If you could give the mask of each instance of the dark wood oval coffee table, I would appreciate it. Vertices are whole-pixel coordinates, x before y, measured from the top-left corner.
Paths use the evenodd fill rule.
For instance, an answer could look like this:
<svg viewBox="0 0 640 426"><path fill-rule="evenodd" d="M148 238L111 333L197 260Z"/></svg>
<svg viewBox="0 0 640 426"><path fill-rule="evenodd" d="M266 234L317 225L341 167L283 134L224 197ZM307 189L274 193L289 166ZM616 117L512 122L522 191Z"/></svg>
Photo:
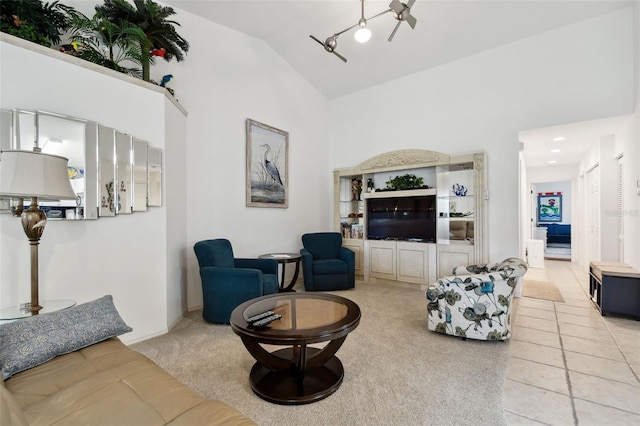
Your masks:
<svg viewBox="0 0 640 426"><path fill-rule="evenodd" d="M246 348L256 360L250 374L251 387L258 396L268 401L279 404L294 405L316 402L330 395L338 389L344 377L344 370L341 361L334 355L345 340L348 334L358 326L361 315L358 305L351 300L331 294L301 292L303 293L283 293L265 296L250 300L240 305L232 312L230 321L233 331L240 336ZM272 311L283 316L264 327L255 327L248 322L248 318L266 311ZM285 346L289 347L271 352L263 348L262 344ZM307 345L319 342L328 342L321 350Z"/></svg>

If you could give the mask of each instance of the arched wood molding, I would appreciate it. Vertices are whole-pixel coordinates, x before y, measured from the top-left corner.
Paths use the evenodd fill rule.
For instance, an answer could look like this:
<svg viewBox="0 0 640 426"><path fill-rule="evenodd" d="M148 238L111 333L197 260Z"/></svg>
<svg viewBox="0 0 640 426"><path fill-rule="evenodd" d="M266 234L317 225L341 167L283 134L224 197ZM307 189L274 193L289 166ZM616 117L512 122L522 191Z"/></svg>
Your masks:
<svg viewBox="0 0 640 426"><path fill-rule="evenodd" d="M377 155L364 161L352 169L356 173L368 173L420 168L448 164L450 160L450 155L428 150L407 149L392 151Z"/></svg>

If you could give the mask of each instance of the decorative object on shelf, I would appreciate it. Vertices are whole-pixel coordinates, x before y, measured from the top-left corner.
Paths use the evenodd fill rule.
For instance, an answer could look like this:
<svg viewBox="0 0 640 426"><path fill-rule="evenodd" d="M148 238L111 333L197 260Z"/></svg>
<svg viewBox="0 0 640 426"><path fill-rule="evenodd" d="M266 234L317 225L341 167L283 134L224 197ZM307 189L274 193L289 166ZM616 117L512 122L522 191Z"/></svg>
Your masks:
<svg viewBox="0 0 640 426"><path fill-rule="evenodd" d="M370 177L367 181L367 192L373 192L375 191L373 179L371 178Z"/></svg>
<svg viewBox="0 0 640 426"><path fill-rule="evenodd" d="M108 207L110 212L115 212L114 197L114 183L112 179L110 182L105 185L107 191L108 197L108 202L104 204L104 196L103 199L103 207Z"/></svg>
<svg viewBox="0 0 640 426"><path fill-rule="evenodd" d="M424 188L428 188L428 186L423 186L423 178L417 176L413 174L406 174L402 176L397 176L388 180L386 184L389 189L396 190L421 189Z"/></svg>
<svg viewBox="0 0 640 426"><path fill-rule="evenodd" d="M452 189L453 193L457 196L466 196L468 191L466 187L457 183L455 183L452 187Z"/></svg>
<svg viewBox="0 0 640 426"><path fill-rule="evenodd" d="M86 46L84 43L74 41L69 44L67 44L61 45L59 50L64 53L74 56L81 56L82 53Z"/></svg>
<svg viewBox="0 0 640 426"><path fill-rule="evenodd" d="M69 179L75 179L78 174L78 169L74 167L69 166L67 169L68 173Z"/></svg>
<svg viewBox="0 0 640 426"><path fill-rule="evenodd" d="M363 188L363 184L361 179L359 179L357 180L356 189L357 197L357 201L361 201L362 200L361 196Z"/></svg>
<svg viewBox="0 0 640 426"><path fill-rule="evenodd" d="M44 3L40 0L1 0L0 5L0 31L48 47L60 44L60 35L70 28L72 19L81 14L73 8L55 1L51 3Z"/></svg>
<svg viewBox="0 0 640 426"><path fill-rule="evenodd" d="M562 192L547 192L545 193L538 193L538 197L537 222L562 222Z"/></svg>
<svg viewBox="0 0 640 426"><path fill-rule="evenodd" d="M474 213L470 212L462 213L455 212L451 212L450 215L452 217L465 217L470 216Z"/></svg>
<svg viewBox="0 0 640 426"><path fill-rule="evenodd" d="M311 38L323 46L326 51L335 55L341 60L346 63L347 59L334 50L337 48L337 38L342 34L354 28L358 28L354 35L355 40L361 43L368 41L371 37L371 33L367 26L367 22L384 14L391 12L396 20L398 21L387 41L391 42L401 23L405 21L414 29L417 22L416 18L411 15L411 8L416 0L410 0L404 3L398 0L392 0L389 5L389 9L383 11L367 19L364 16L364 0L361 0L361 18L357 23L343 30L336 33L329 37L323 42L311 34Z"/></svg>
<svg viewBox="0 0 640 426"><path fill-rule="evenodd" d="M288 132L258 122L247 118L246 125L246 204L250 207L265 207L288 208Z"/></svg>
<svg viewBox="0 0 640 426"><path fill-rule="evenodd" d="M166 88L167 91L173 95L175 95L175 94L174 90L166 86L166 85L173 77L173 75L171 74L166 74L168 75L164 75L159 85L162 87Z"/></svg>
<svg viewBox="0 0 640 426"><path fill-rule="evenodd" d="M357 178L353 178L351 181L352 198L351 201L357 201Z"/></svg>
<svg viewBox="0 0 640 426"><path fill-rule="evenodd" d="M83 15L77 16L72 20L71 33L72 47L79 46L83 47L69 52L80 58L104 67L138 78L142 75L140 67L129 67L125 65L134 64L139 65L141 60L139 49L140 44L146 39L145 33L138 27L126 21L112 22L96 13L92 19ZM65 53L69 50L65 48Z"/></svg>
<svg viewBox="0 0 640 426"><path fill-rule="evenodd" d="M135 7L126 0L104 0L104 4L95 8L96 14L112 23L121 22L130 23L144 32L145 38L139 41L140 57L139 62L142 68L142 80L150 81L149 71L150 65L154 63L154 59L153 52L158 52L158 49L164 49L163 58L168 62L174 58L179 62L183 61L185 56L189 49L189 43L176 32L175 25L180 26L176 21L166 19L177 12L172 8L160 5L151 0L134 0Z"/></svg>
<svg viewBox="0 0 640 426"><path fill-rule="evenodd" d="M363 229L363 225L355 223L351 224L347 223L342 223L341 225L342 237L346 239L362 239L364 234Z"/></svg>
<svg viewBox="0 0 640 426"><path fill-rule="evenodd" d="M15 198L31 198L30 208L21 212L23 229L29 240L31 255L31 299L29 308L34 316L42 307L39 303L38 248L39 242L47 222L47 216L38 206L38 200L47 200L76 199L76 195L71 186L68 176L68 158L41 153L39 147L35 147L33 151L8 150L0 152L0 195Z"/></svg>

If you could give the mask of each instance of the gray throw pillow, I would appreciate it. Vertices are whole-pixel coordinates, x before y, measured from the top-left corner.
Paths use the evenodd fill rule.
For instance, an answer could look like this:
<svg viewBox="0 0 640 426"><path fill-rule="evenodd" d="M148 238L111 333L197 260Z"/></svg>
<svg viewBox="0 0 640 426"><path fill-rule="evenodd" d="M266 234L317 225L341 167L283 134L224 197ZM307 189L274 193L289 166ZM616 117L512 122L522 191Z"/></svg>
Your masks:
<svg viewBox="0 0 640 426"><path fill-rule="evenodd" d="M110 338L132 331L130 327L122 320L113 303L112 295L106 295L99 299L63 310L42 314L0 325L0 366L4 380L15 374L41 364L52 359L57 356L69 353Z"/></svg>

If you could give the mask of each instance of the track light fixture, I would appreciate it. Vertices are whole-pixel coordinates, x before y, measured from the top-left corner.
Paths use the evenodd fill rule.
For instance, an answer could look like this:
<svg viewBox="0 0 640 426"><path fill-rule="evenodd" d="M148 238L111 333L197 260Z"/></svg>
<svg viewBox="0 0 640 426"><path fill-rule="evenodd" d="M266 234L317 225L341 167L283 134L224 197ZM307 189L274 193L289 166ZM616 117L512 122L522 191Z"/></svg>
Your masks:
<svg viewBox="0 0 640 426"><path fill-rule="evenodd" d="M342 34L354 28L358 28L354 35L355 40L361 43L367 42L371 36L371 32L367 27L367 22L385 14L391 12L398 22L387 41L391 42L401 23L405 21L414 29L417 22L416 18L411 15L411 8L416 0L408 0L407 3L403 3L399 0L392 0L388 9L373 16L367 19L364 16L364 0L361 0L361 17L358 23L336 33L329 37L323 42L311 34L311 38L323 46L326 51L332 53L346 63L347 59L334 50L337 48L337 38Z"/></svg>
<svg viewBox="0 0 640 426"><path fill-rule="evenodd" d="M366 27L367 21L364 17L364 0L361 0L361 18L358 23L359 29L354 33L354 37L356 41L360 43L364 43L368 41L371 36L371 31Z"/></svg>

